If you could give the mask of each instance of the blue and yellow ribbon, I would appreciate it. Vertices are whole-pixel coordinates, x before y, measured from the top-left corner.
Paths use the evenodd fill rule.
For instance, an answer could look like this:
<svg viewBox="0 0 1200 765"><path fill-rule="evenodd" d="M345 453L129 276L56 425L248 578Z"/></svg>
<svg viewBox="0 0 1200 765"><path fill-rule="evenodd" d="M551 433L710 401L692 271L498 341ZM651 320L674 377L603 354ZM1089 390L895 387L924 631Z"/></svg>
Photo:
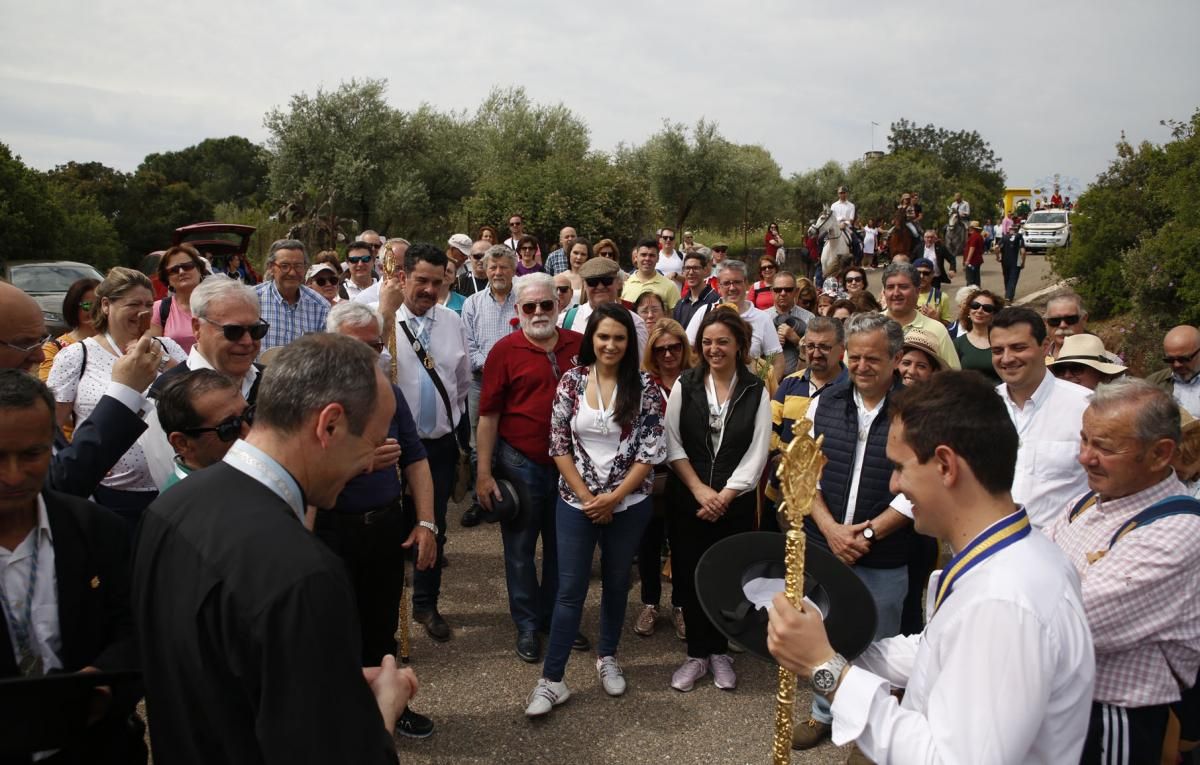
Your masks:
<svg viewBox="0 0 1200 765"><path fill-rule="evenodd" d="M935 600L934 613L950 595L956 582L972 568L1006 547L1028 536L1032 527L1025 511L1022 507L1016 512L998 521L978 536L965 548L951 559L940 578Z"/></svg>

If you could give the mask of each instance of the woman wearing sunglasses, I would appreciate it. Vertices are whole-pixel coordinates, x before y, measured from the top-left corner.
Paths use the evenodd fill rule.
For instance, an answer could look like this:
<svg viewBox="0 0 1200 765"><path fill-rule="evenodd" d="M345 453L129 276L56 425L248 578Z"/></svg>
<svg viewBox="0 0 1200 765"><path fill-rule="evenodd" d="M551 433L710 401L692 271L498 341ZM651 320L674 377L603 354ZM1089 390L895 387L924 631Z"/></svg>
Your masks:
<svg viewBox="0 0 1200 765"><path fill-rule="evenodd" d="M760 310L769 310L774 304L774 294L772 290L773 281L779 270L774 258L763 257L759 263L759 273L760 279L751 286L748 296L749 300Z"/></svg>
<svg viewBox="0 0 1200 765"><path fill-rule="evenodd" d="M59 424L80 423L87 419L111 383L113 364L147 333L154 303L151 281L143 274L128 268L114 267L96 288L93 307L93 324L97 334L63 349L55 359L47 384L54 391ZM120 459L92 494L97 502L122 516L134 528L144 508L157 496L158 488L145 448L158 445L149 442L145 433ZM155 350L161 353L160 373L187 359L187 355L175 341L168 337L160 337L154 342ZM169 473L169 454L165 454L167 469Z"/></svg>
<svg viewBox="0 0 1200 765"><path fill-rule="evenodd" d="M550 452L560 473L556 514L559 584L542 676L529 698L526 714L531 717L543 716L570 696L562 677L581 623L595 549L600 546L602 579L600 630L595 667L604 693L620 697L627 686L616 655L625 614L633 558L651 515L652 469L667 456L663 420L664 402L660 390L640 368L635 328L630 313L617 302L597 306L588 321L580 352L580 365L565 373L559 383L551 415Z"/></svg>
<svg viewBox="0 0 1200 765"><path fill-rule="evenodd" d="M664 464L655 467L654 513L645 530L638 552L638 566L642 608L637 616L633 629L636 634L646 636L653 634L657 620L662 587L662 553L666 536L666 503L663 495L668 471ZM670 318L660 318L650 331L642 367L659 388L665 399L681 374L695 365L695 360L684 329L680 323ZM672 592L672 622L676 636L680 640L686 640L686 630L680 601Z"/></svg>
<svg viewBox="0 0 1200 765"><path fill-rule="evenodd" d="M338 293L341 277L332 265L326 262L310 265L305 278L305 284L317 292L332 305L341 299Z"/></svg>
<svg viewBox="0 0 1200 765"><path fill-rule="evenodd" d="M169 286L170 293L163 299L155 302L151 314L151 336L170 338L180 345L185 353L190 351L195 339L192 329L192 316L190 310L190 299L193 290L208 274L208 264L192 246L184 244L170 247L158 261L158 279Z"/></svg>
<svg viewBox="0 0 1200 765"><path fill-rule="evenodd" d="M954 342L963 370L972 369L999 383L1000 379L993 365L989 335L989 330L995 313L1006 305L1004 299L987 290L975 290L965 301L959 317L960 326L966 329L966 333L955 338Z"/></svg>

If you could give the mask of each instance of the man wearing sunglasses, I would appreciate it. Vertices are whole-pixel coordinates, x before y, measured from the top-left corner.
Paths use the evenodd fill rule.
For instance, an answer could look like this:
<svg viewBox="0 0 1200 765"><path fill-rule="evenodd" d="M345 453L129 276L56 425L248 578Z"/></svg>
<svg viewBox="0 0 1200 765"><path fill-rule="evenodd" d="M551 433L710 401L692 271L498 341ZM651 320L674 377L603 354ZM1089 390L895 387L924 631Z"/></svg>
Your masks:
<svg viewBox="0 0 1200 765"><path fill-rule="evenodd" d="M1079 295L1070 291L1053 296L1048 302L1045 311L1044 318L1050 341L1047 354L1047 362L1057 359L1066 338L1073 335L1087 333L1088 314Z"/></svg>
<svg viewBox="0 0 1200 765"><path fill-rule="evenodd" d="M688 254L684 257L683 272L684 288L682 297L675 306L672 316L682 327L686 328L697 311L706 310L705 306L710 306L718 301L720 296L716 287L717 281L715 276L710 276L708 258L704 252L697 251Z"/></svg>
<svg viewBox="0 0 1200 765"><path fill-rule="evenodd" d="M583 265L579 272L585 286L586 303L570 308L563 316L561 327L581 334L585 331L589 317L597 306L611 302L622 303L628 310L630 306L621 301L624 275L616 263L606 258L593 258ZM648 336L648 331L644 321L635 311L629 310L630 314L635 326L639 352L639 358L643 357Z"/></svg>
<svg viewBox="0 0 1200 765"><path fill-rule="evenodd" d="M226 376L236 384L240 393L251 406L255 403L262 366L254 362L269 328L260 318L258 297L253 288L230 279L209 278L195 288L191 301L193 330L196 340L185 363L176 366L161 375L150 388L149 395L154 399L174 377L195 369L212 369Z"/></svg>
<svg viewBox="0 0 1200 765"><path fill-rule="evenodd" d="M1149 376L1147 380L1167 391L1181 407L1189 412L1193 417L1200 418L1200 331L1195 326L1181 325L1173 328L1165 336L1163 342L1163 362L1168 367Z"/></svg>
<svg viewBox="0 0 1200 765"><path fill-rule="evenodd" d="M487 253L492 244L486 240L476 240L471 246L466 265L461 271L454 286L454 290L465 297L469 297L488 288L489 280L487 271L488 263Z"/></svg>
<svg viewBox="0 0 1200 765"><path fill-rule="evenodd" d="M1006 301L1011 303L1014 299L1017 285L1021 270L1025 267L1027 253L1022 235L1016 226L1011 225L1011 219L1006 215L1004 221L1008 226L1002 225L997 229L1001 231L999 238L999 247L996 257L1002 268Z"/></svg>
<svg viewBox="0 0 1200 765"><path fill-rule="evenodd" d="M376 254L381 245L363 241L356 241L347 247L346 260L349 265L348 270L349 278L341 282L338 291L339 296L344 300L353 300L360 293L374 284L377 280L375 269Z"/></svg>
<svg viewBox="0 0 1200 765"><path fill-rule="evenodd" d="M683 264L683 254L675 246L675 232L669 228L661 228L658 235L659 256L657 266L658 271L681 286L683 282L682 272Z"/></svg>
<svg viewBox="0 0 1200 765"><path fill-rule="evenodd" d="M304 244L298 240L282 239L272 243L266 261L271 270L273 278L257 287L261 314L270 327L261 344L261 352L274 347L287 345L307 333L323 331L330 305L319 293L301 283L307 269L307 258Z"/></svg>
<svg viewBox="0 0 1200 765"><path fill-rule="evenodd" d="M807 323L814 318L814 314L797 305L798 288L795 276L790 272L784 271L775 276L772 283L774 305L765 312L775 325L776 331L783 349L784 363L784 373L791 376L800 366L802 352L799 346L806 331Z"/></svg>
<svg viewBox="0 0 1200 765"><path fill-rule="evenodd" d="M186 478L190 473L221 461L234 442L248 433L252 419L252 411L233 380L211 369L200 368L176 375L160 390L156 404L158 420L175 453L175 467L163 490Z"/></svg>

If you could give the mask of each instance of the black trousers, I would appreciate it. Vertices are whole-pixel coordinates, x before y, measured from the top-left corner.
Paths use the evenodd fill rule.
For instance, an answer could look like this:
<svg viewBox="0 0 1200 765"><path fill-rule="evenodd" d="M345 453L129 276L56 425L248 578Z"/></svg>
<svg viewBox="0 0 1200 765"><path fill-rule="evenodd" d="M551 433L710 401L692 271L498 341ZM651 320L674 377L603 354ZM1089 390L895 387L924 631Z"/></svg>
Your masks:
<svg viewBox="0 0 1200 765"><path fill-rule="evenodd" d="M1093 701L1087 735L1081 759L1081 765L1160 765L1163 742L1167 724L1169 705L1127 708Z"/></svg>
<svg viewBox="0 0 1200 765"><path fill-rule="evenodd" d="M925 623L922 601L931 573L936 569L939 555L939 544L938 539L918 534L914 538L912 550L908 565L908 590L903 605L900 632L906 635L918 634L924 629Z"/></svg>
<svg viewBox="0 0 1200 765"><path fill-rule="evenodd" d="M314 533L344 560L355 595L361 628L362 662L363 667L378 666L382 656L397 653L396 631L398 627L400 599L403 595L404 552L400 545L406 540L400 503L398 499L393 505L383 509L366 524L361 514L319 511L314 522Z"/></svg>
<svg viewBox="0 0 1200 765"><path fill-rule="evenodd" d="M640 583L641 603L656 606L660 604L662 589L662 549L667 539L666 501L664 496L654 496L654 514L646 528L638 550L638 568ZM672 591L672 606L680 606L673 586Z"/></svg>
<svg viewBox="0 0 1200 765"><path fill-rule="evenodd" d="M700 558L710 547L728 536L753 530L755 518L756 498L753 491L736 498L725 515L716 522L704 521L696 516L698 506L694 500L686 503L676 502L668 510L668 530L672 552L672 573L673 599L683 610L687 636L687 656L695 658L706 658L713 654L727 653L728 645L727 640L708 619L699 605L695 590L695 570Z"/></svg>

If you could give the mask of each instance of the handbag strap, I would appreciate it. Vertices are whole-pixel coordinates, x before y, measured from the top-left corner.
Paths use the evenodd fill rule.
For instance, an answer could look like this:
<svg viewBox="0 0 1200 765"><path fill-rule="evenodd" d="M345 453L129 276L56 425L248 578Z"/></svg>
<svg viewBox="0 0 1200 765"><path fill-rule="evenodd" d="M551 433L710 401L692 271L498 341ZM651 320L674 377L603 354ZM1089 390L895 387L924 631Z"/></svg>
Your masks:
<svg viewBox="0 0 1200 765"><path fill-rule="evenodd" d="M455 423L449 397L446 389L436 370L433 360L427 353L420 341L416 338L406 320L401 320L399 323L422 366L430 377L436 388L446 409L447 416L453 427Z"/></svg>

